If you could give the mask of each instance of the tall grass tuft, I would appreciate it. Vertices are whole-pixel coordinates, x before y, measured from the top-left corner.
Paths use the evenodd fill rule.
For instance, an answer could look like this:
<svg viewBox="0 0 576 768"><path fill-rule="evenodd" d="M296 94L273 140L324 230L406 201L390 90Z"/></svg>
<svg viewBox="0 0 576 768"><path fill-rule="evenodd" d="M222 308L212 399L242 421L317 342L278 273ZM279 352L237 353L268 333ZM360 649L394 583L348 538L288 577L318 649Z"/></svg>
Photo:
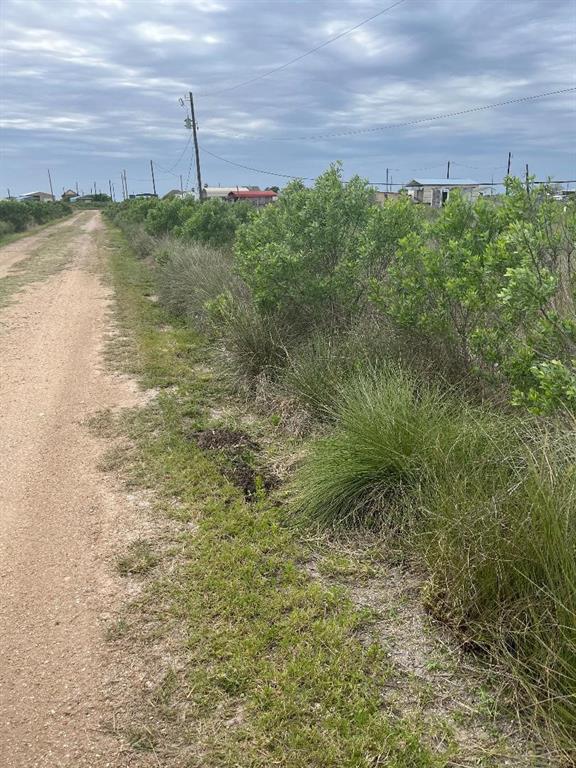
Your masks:
<svg viewBox="0 0 576 768"><path fill-rule="evenodd" d="M558 729L575 748L576 720L576 440L574 431L552 426L533 425L520 435L510 435L514 444L501 464L490 467L481 462L474 468L466 464L437 481L427 498L427 513L423 534L419 541L430 576L427 598L431 609L437 616L455 626L474 643L505 661L516 682L520 684L541 713L552 714Z"/></svg>
<svg viewBox="0 0 576 768"><path fill-rule="evenodd" d="M242 282L233 272L231 256L225 251L197 243L187 243L171 238L157 241L156 256L156 281L159 298L162 304L173 314L186 319L206 330L209 319L209 305L222 294L242 292Z"/></svg>
<svg viewBox="0 0 576 768"><path fill-rule="evenodd" d="M565 745L574 743L576 724L576 430L517 417L470 405L393 367L385 373L364 375L346 384L340 392L333 432L315 442L294 483L295 510L327 526L366 525L398 531L407 554L421 554L429 576L425 597L434 616L456 628L466 641L499 659L510 672L510 678L540 711L550 716Z"/></svg>
<svg viewBox="0 0 576 768"><path fill-rule="evenodd" d="M418 505L424 487L432 483L437 475L446 473L446 463L460 461L464 453L481 455L485 444L492 440L498 442L498 426L463 404L455 409L455 400L434 387L425 385L399 368L391 367L386 371L367 373L345 384L338 393L334 416L336 423L334 432L315 443L296 480L297 507L314 519L330 525L351 524L394 527L419 514Z"/></svg>

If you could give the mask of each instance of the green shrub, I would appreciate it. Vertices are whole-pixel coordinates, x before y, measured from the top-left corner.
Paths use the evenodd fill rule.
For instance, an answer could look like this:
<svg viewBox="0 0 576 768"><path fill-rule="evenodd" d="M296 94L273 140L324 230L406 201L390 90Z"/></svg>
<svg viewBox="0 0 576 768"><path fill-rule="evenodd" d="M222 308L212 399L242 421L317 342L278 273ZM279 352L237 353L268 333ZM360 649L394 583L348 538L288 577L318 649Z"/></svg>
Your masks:
<svg viewBox="0 0 576 768"><path fill-rule="evenodd" d="M9 200L0 200L0 223L11 226L13 232L21 232L25 231L34 224L43 224L71 214L72 210L70 204L60 201L48 202L23 201L11 199Z"/></svg>
<svg viewBox="0 0 576 768"><path fill-rule="evenodd" d="M250 204L245 202L231 203L214 199L199 203L192 208L180 227L176 230L176 234L186 240L199 242L215 247L228 247L232 245L238 228L241 224L250 221L255 214L255 210Z"/></svg>
<svg viewBox="0 0 576 768"><path fill-rule="evenodd" d="M357 177L346 183L342 182L340 165L335 165L316 180L314 188L308 189L299 181L289 183L275 204L268 206L250 222L239 229L235 249L239 271L253 293L259 311L287 318L295 327L317 322L328 325L347 317L357 307L361 292L356 279L361 270L362 234L370 213L372 193L366 182Z"/></svg>
<svg viewBox="0 0 576 768"><path fill-rule="evenodd" d="M527 192L518 180L508 179L506 195L499 206L482 198L472 205L454 193L439 216L421 231L416 230L402 238L384 273L373 284L373 299L384 313L405 332L428 336L450 368L474 374L494 387L503 386L512 392L512 401L543 413L562 407L576 408L576 275L573 265L574 237L576 233L576 205L562 206L553 200L547 188Z"/></svg>
<svg viewBox="0 0 576 768"><path fill-rule="evenodd" d="M173 198L166 200L158 201L157 204L149 208L145 218L145 227L147 232L151 235L157 236L166 235L175 235L177 230L185 223L188 218L192 216L195 210L200 204L190 196L189 198Z"/></svg>

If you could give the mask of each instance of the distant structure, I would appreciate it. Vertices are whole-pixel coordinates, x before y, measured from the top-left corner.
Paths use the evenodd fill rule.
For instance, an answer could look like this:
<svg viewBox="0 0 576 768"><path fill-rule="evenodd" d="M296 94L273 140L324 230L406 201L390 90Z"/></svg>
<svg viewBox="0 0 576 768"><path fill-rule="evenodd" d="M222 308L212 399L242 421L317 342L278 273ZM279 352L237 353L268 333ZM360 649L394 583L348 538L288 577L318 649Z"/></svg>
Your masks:
<svg viewBox="0 0 576 768"><path fill-rule="evenodd" d="M63 201L67 201L68 202L74 198L79 197L77 190L69 189L62 193L61 198Z"/></svg>
<svg viewBox="0 0 576 768"><path fill-rule="evenodd" d="M20 196L19 199L23 201L48 202L53 202L55 199L53 195L49 193L45 192L35 191L37 192L31 192Z"/></svg>
<svg viewBox="0 0 576 768"><path fill-rule="evenodd" d="M168 192L162 197L163 200L176 199L190 198L194 198L195 196L194 192L188 191L184 191L180 189L173 189Z"/></svg>
<svg viewBox="0 0 576 768"><path fill-rule="evenodd" d="M440 208L448 201L451 191L458 190L464 198L472 202L478 198L481 194L478 182L467 179L420 179L412 179L406 186L407 193L415 202L427 204L434 208Z"/></svg>
<svg viewBox="0 0 576 768"><path fill-rule="evenodd" d="M383 205L386 200L397 200L400 196L400 192L395 192L378 190L374 189L373 192L373 203L379 205Z"/></svg>
<svg viewBox="0 0 576 768"><path fill-rule="evenodd" d="M129 199L143 199L158 198L158 195L153 193L140 193L136 194L131 194L129 195Z"/></svg>
<svg viewBox="0 0 576 768"><path fill-rule="evenodd" d="M255 191L243 186L241 187L237 186L231 187L213 187L205 186L202 190L202 199L220 199L225 201L228 200L228 195L233 192L240 192Z"/></svg>
<svg viewBox="0 0 576 768"><path fill-rule="evenodd" d="M251 189L249 190L233 190L228 193L227 198L229 202L247 201L255 207L260 208L277 201L278 195L274 190L259 190Z"/></svg>

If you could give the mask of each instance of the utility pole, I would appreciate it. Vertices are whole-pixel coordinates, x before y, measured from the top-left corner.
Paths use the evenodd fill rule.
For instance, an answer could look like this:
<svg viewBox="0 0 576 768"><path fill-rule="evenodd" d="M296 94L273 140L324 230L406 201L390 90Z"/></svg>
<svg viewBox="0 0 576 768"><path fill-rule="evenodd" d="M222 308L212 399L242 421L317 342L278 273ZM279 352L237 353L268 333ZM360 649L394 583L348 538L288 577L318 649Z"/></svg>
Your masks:
<svg viewBox="0 0 576 768"><path fill-rule="evenodd" d="M8 199L11 199L11 195L10 188L7 188L8 195Z"/></svg>
<svg viewBox="0 0 576 768"><path fill-rule="evenodd" d="M50 188L50 191L53 199L54 201L54 197L52 181L50 171L51 170L47 169L48 176Z"/></svg>
<svg viewBox="0 0 576 768"><path fill-rule="evenodd" d="M389 190L389 168L386 168L386 191L388 194Z"/></svg>
<svg viewBox="0 0 576 768"><path fill-rule="evenodd" d="M109 180L109 188L110 196L111 200L113 200L112 183L110 179Z"/></svg>
<svg viewBox="0 0 576 768"><path fill-rule="evenodd" d="M447 166L447 179L450 179L450 167L451 163L452 162L448 161Z"/></svg>
<svg viewBox="0 0 576 768"><path fill-rule="evenodd" d="M152 181L153 192L156 197L157 195L155 181L154 173L153 162L154 161L150 160L150 165Z"/></svg>
<svg viewBox="0 0 576 768"><path fill-rule="evenodd" d="M125 199L129 199L129 194L128 190L127 179L126 170L123 170L122 175L123 173L123 179Z"/></svg>
<svg viewBox="0 0 576 768"><path fill-rule="evenodd" d="M179 175L180 183L180 188L182 195L184 191L183 188L183 181L182 174Z"/></svg>
<svg viewBox="0 0 576 768"><path fill-rule="evenodd" d="M78 183L76 180L76 187L75 185L77 195L79 195L79 190Z"/></svg>
<svg viewBox="0 0 576 768"><path fill-rule="evenodd" d="M511 165L512 154L509 150L508 156L507 169L507 176L509 176L510 175Z"/></svg>
<svg viewBox="0 0 576 768"><path fill-rule="evenodd" d="M529 192L529 168L528 164L526 164L525 169L525 176L526 190L528 194Z"/></svg>
<svg viewBox="0 0 576 768"><path fill-rule="evenodd" d="M193 138L194 142L198 190L199 200L203 201L202 192L202 186L200 164L199 149L197 135L197 129L194 106L193 97L192 92L189 92L189 96L191 112L191 125L193 133Z"/></svg>

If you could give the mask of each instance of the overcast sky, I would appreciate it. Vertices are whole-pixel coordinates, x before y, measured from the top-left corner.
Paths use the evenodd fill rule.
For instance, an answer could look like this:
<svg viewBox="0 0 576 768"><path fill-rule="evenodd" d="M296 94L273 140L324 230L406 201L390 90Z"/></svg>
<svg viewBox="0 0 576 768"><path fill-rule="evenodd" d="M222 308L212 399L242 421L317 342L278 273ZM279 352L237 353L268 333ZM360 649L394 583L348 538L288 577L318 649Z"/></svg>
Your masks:
<svg viewBox="0 0 576 768"><path fill-rule="evenodd" d="M304 138L321 134L364 130L576 86L576 0L407 0L349 34L280 71L242 87L229 88L291 60L392 4L394 0L2 0L1 5L1 195L48 189L47 168L51 169L56 193L77 183L87 192L94 182L105 191L111 178L119 195L121 170L126 168L130 192L150 191L149 160L156 162L158 192L179 186L179 173L190 188L195 182L184 112L177 100L191 90L195 92L200 146L235 163L284 174L314 178L333 160L343 160L345 177L358 173L376 182L385 180L387 166L395 184L419 176L445 176L447 160L452 162L451 176L487 181L503 177L509 149L513 152L512 171L523 173L526 162L538 178L576 179L576 92L409 126L323 139ZM202 153L203 182L213 185L251 184L264 186L286 183L281 177L239 168Z"/></svg>

